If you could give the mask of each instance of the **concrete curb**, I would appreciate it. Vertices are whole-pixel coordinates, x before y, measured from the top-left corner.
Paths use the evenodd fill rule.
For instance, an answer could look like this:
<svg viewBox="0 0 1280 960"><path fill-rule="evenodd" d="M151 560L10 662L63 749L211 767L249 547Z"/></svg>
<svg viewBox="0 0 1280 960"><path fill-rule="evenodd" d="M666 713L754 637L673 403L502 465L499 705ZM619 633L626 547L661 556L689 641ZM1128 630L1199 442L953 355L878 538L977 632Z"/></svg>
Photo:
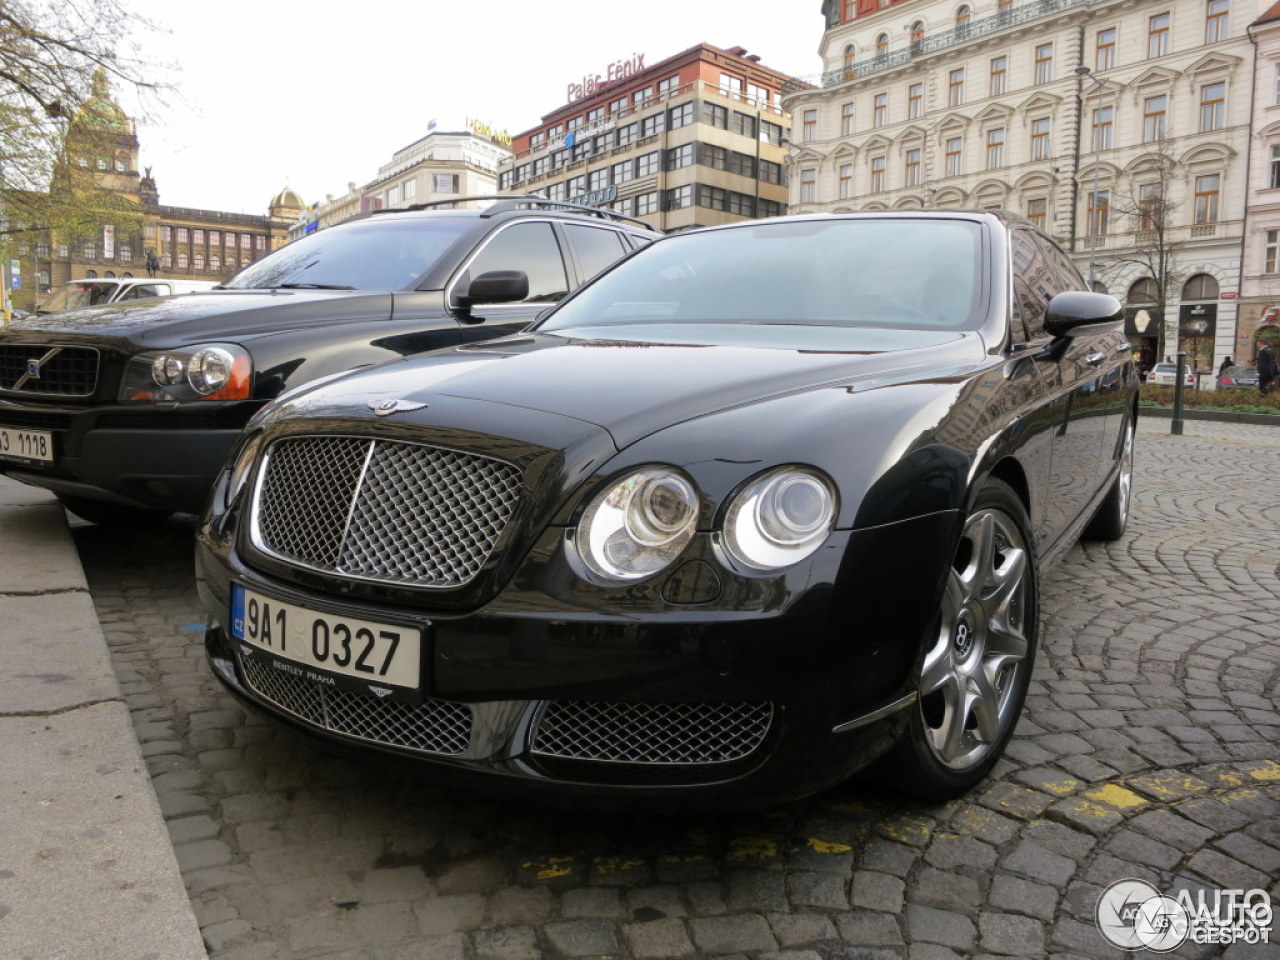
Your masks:
<svg viewBox="0 0 1280 960"><path fill-rule="evenodd" d="M156 797L69 532L65 512L50 494L0 477L0 710L0 887L0 955L7 960L208 960Z"/></svg>

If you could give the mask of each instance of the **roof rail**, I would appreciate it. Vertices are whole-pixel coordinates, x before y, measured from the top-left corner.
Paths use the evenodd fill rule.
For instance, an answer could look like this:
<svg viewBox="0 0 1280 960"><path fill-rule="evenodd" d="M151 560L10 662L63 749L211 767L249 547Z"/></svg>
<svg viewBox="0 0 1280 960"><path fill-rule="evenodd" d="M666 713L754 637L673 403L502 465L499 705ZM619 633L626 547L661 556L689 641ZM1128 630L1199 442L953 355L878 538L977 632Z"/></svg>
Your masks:
<svg viewBox="0 0 1280 960"><path fill-rule="evenodd" d="M475 195L413 204L408 206L381 209L370 212L374 214L425 210L435 207L453 207L458 204L471 201L493 201L492 205L482 211L480 215L485 217L520 209L536 209L552 211L564 211L595 216L601 219L630 223L652 231L656 229L652 225L638 218L621 214L611 210L563 201L555 201L536 195Z"/></svg>

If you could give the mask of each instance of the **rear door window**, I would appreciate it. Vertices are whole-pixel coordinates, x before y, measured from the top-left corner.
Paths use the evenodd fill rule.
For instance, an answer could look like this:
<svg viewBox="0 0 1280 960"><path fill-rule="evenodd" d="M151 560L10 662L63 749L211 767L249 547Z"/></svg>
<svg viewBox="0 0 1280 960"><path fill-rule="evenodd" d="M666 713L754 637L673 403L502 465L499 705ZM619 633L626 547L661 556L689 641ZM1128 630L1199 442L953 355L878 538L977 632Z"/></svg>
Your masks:
<svg viewBox="0 0 1280 960"><path fill-rule="evenodd" d="M579 271L579 281L583 284L614 263L629 251L623 244L620 235L617 231L604 228L567 224L563 228L570 242Z"/></svg>

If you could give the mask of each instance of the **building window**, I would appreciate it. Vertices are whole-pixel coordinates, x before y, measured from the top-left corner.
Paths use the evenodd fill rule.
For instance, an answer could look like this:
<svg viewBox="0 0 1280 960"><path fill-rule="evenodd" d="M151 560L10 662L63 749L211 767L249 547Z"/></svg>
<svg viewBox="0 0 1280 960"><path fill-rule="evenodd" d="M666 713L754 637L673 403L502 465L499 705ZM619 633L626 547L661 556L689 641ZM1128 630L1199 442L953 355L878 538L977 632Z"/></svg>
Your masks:
<svg viewBox="0 0 1280 960"><path fill-rule="evenodd" d="M1144 231L1154 231L1163 225L1163 190L1160 183L1149 183L1139 186L1139 230Z"/></svg>
<svg viewBox="0 0 1280 960"><path fill-rule="evenodd" d="M905 154L904 175L904 184L909 187L920 185L921 151L918 147L907 150Z"/></svg>
<svg viewBox="0 0 1280 960"><path fill-rule="evenodd" d="M759 135L761 141L777 145L779 145L784 134L784 129L781 125L762 120L760 123L760 131Z"/></svg>
<svg viewBox="0 0 1280 960"><path fill-rule="evenodd" d="M192 260L192 266L194 270L204 270L204 257L200 254L194 254Z"/></svg>
<svg viewBox="0 0 1280 960"><path fill-rule="evenodd" d="M416 179L412 179L405 182L401 185L403 200L408 203L416 198Z"/></svg>
<svg viewBox="0 0 1280 960"><path fill-rule="evenodd" d="M854 45L850 44L844 48L842 64L845 79L851 79L853 75L853 70L856 51Z"/></svg>
<svg viewBox="0 0 1280 960"><path fill-rule="evenodd" d="M667 210L673 210L685 208L693 206L693 184L687 184L667 191Z"/></svg>
<svg viewBox="0 0 1280 960"><path fill-rule="evenodd" d="M842 136L848 136L854 134L855 130L855 106L853 102L847 102L842 105L841 116L841 132Z"/></svg>
<svg viewBox="0 0 1280 960"><path fill-rule="evenodd" d="M131 245L127 244L121 244L117 247L118 251L117 258L123 262L130 262L133 258ZM42 252L40 249L41 245L37 243L37 255L48 256L47 244Z"/></svg>
<svg viewBox="0 0 1280 960"><path fill-rule="evenodd" d="M1042 230L1046 228L1047 216L1047 198L1033 198L1028 200L1026 212L1027 219L1034 225Z"/></svg>
<svg viewBox="0 0 1280 960"><path fill-rule="evenodd" d="M887 122L888 98L888 93L881 93L875 95L873 102L873 127L879 127L884 126Z"/></svg>
<svg viewBox="0 0 1280 960"><path fill-rule="evenodd" d="M1031 160L1045 160L1051 156L1051 118L1047 117L1033 119L1031 126Z"/></svg>
<svg viewBox="0 0 1280 960"><path fill-rule="evenodd" d="M209 269L212 271L220 271L222 265L220 256L216 254L211 254L209 258Z"/></svg>
<svg viewBox="0 0 1280 960"><path fill-rule="evenodd" d="M962 5L956 13L956 33L961 39L968 36L972 15L971 8L967 5Z"/></svg>
<svg viewBox="0 0 1280 960"><path fill-rule="evenodd" d="M459 192L459 175L455 174L439 173L434 173L432 176L432 193L455 194Z"/></svg>
<svg viewBox="0 0 1280 960"><path fill-rule="evenodd" d="M988 169L993 169L1004 165L1005 128L993 128L987 132L987 148L986 157Z"/></svg>
<svg viewBox="0 0 1280 960"><path fill-rule="evenodd" d="M1215 174L1196 176L1195 183L1194 214L1194 224L1216 223L1218 219L1218 209L1220 189L1220 174Z"/></svg>
<svg viewBox="0 0 1280 960"><path fill-rule="evenodd" d="M873 157L870 162L870 191L874 193L877 192L883 192L886 188L886 168L887 160L885 156L881 156Z"/></svg>
<svg viewBox="0 0 1280 960"><path fill-rule="evenodd" d="M1035 46L1035 81L1037 85L1049 83L1053 80L1053 43L1045 43Z"/></svg>
<svg viewBox="0 0 1280 960"><path fill-rule="evenodd" d="M1095 62L1095 71L1107 70L1115 66L1116 27L1099 30L1096 35Z"/></svg>
<svg viewBox="0 0 1280 960"><path fill-rule="evenodd" d="M662 154L658 151L655 151L639 156L636 161L636 177L643 177L657 173L661 167L660 159ZM692 146L690 143L689 150L690 162L692 159Z"/></svg>
<svg viewBox="0 0 1280 960"><path fill-rule="evenodd" d="M633 142L637 138L638 128L638 124L634 122L620 126L617 130L616 141L619 147L625 146Z"/></svg>
<svg viewBox="0 0 1280 960"><path fill-rule="evenodd" d="M887 33L882 33L876 38L875 48L877 57L887 55L889 48L889 38Z"/></svg>
<svg viewBox="0 0 1280 960"><path fill-rule="evenodd" d="M1270 230L1266 232L1264 259L1264 273L1273 274L1280 272L1280 230Z"/></svg>
<svg viewBox="0 0 1280 960"><path fill-rule="evenodd" d="M189 232L187 227L178 227L176 230L176 242L181 243L187 243L189 240Z"/></svg>
<svg viewBox="0 0 1280 960"><path fill-rule="evenodd" d="M201 245L205 244L205 230L196 228L192 232L192 241L194 244Z"/></svg>
<svg viewBox="0 0 1280 960"><path fill-rule="evenodd" d="M1114 107L1108 106L1094 109L1093 116L1092 150L1111 149L1114 121Z"/></svg>
<svg viewBox="0 0 1280 960"><path fill-rule="evenodd" d="M641 216L653 214L658 212L658 194L654 192L638 195L635 199L635 212L637 216Z"/></svg>
<svg viewBox="0 0 1280 960"><path fill-rule="evenodd" d="M728 129L728 111L726 107L706 101L702 105L702 119L704 123L722 129ZM673 122L673 129L678 125Z"/></svg>
<svg viewBox="0 0 1280 960"><path fill-rule="evenodd" d="M679 147L670 149L667 153L667 170L673 170L682 168L694 164L694 144L686 144Z"/></svg>
<svg viewBox="0 0 1280 960"><path fill-rule="evenodd" d="M1144 142L1151 142L1165 139L1166 133L1167 95L1158 95L1144 99Z"/></svg>
<svg viewBox="0 0 1280 960"><path fill-rule="evenodd" d="M817 140L818 112L816 109L808 109L804 111L802 121L802 140L807 141Z"/></svg>
<svg viewBox="0 0 1280 960"><path fill-rule="evenodd" d="M909 30L911 48L913 53L918 52L923 42L925 29L922 21L915 21L911 26Z"/></svg>
<svg viewBox="0 0 1280 960"><path fill-rule="evenodd" d="M1225 125L1225 82L1221 81L1207 84L1201 88L1200 111L1200 132L1216 131Z"/></svg>
<svg viewBox="0 0 1280 960"><path fill-rule="evenodd" d="M817 172L815 168L806 168L801 170L799 200L803 203L809 203L816 202L816 184Z"/></svg>
<svg viewBox="0 0 1280 960"><path fill-rule="evenodd" d="M1211 43L1219 42L1228 38L1229 20L1229 0L1208 0L1206 11L1206 24L1205 43Z"/></svg>
<svg viewBox="0 0 1280 960"><path fill-rule="evenodd" d="M914 83L909 86L908 91L908 112L907 110L908 119L917 119L923 116L924 110L923 83Z"/></svg>
<svg viewBox="0 0 1280 960"><path fill-rule="evenodd" d="M1272 145L1271 152L1270 173L1269 186L1274 189L1280 187L1280 144Z"/></svg>
<svg viewBox="0 0 1280 960"><path fill-rule="evenodd" d="M660 112L656 114L648 117L642 118L641 123L641 137L642 139L657 135L665 129L665 122L666 116L665 112Z"/></svg>
<svg viewBox="0 0 1280 960"><path fill-rule="evenodd" d="M639 109L650 101L651 97L651 88L647 87L634 91L631 96L633 109Z"/></svg>
<svg viewBox="0 0 1280 960"><path fill-rule="evenodd" d="M1157 58L1169 54L1170 44L1170 29L1171 17L1169 12L1166 12L1149 17L1148 44L1148 58Z"/></svg>
<svg viewBox="0 0 1280 960"><path fill-rule="evenodd" d="M184 270L188 268L188 257L186 253L178 253L176 256L176 267Z"/></svg>
<svg viewBox="0 0 1280 960"><path fill-rule="evenodd" d="M594 192L602 190L610 185L611 169L607 167L593 171L589 174L588 185L589 191Z"/></svg>
<svg viewBox="0 0 1280 960"><path fill-rule="evenodd" d="M853 197L853 177L854 167L852 163L844 163L839 168L839 199L849 199Z"/></svg>
<svg viewBox="0 0 1280 960"><path fill-rule="evenodd" d="M88 260L94 259L96 255L96 245L92 242L87 242L83 244L82 251L82 258Z"/></svg>
<svg viewBox="0 0 1280 960"><path fill-rule="evenodd" d="M1012 12L1013 6L1013 0L997 0L996 9L997 7L997 15L1000 23L1006 23Z"/></svg>
<svg viewBox="0 0 1280 960"><path fill-rule="evenodd" d="M782 164L762 159L758 160L758 176L761 181L778 185L784 185L783 168Z"/></svg>
<svg viewBox="0 0 1280 960"><path fill-rule="evenodd" d="M729 131L756 140L757 134L756 117L738 111L734 111L731 117Z"/></svg>
<svg viewBox="0 0 1280 960"><path fill-rule="evenodd" d="M948 105L953 107L963 104L964 100L964 68L958 68L950 71L948 77Z"/></svg>
<svg viewBox="0 0 1280 960"><path fill-rule="evenodd" d="M1003 55L990 60L990 82L989 95L993 97L1003 95L1006 89L1008 58Z"/></svg>
<svg viewBox="0 0 1280 960"><path fill-rule="evenodd" d="M660 99L664 99L675 94L679 88L680 82L679 74L665 78L657 83L657 94Z"/></svg>
<svg viewBox="0 0 1280 960"><path fill-rule="evenodd" d="M957 176L963 173L963 139L959 137L947 139L945 143L945 171L947 176Z"/></svg>
<svg viewBox="0 0 1280 960"><path fill-rule="evenodd" d="M671 108L669 112L669 128L673 130L692 124L694 121L694 104L690 101L677 107Z"/></svg>
<svg viewBox="0 0 1280 960"><path fill-rule="evenodd" d="M1089 205L1088 212L1088 222L1091 228L1091 235L1100 236L1107 235L1109 223L1109 191L1104 190L1096 192L1090 191L1087 196Z"/></svg>

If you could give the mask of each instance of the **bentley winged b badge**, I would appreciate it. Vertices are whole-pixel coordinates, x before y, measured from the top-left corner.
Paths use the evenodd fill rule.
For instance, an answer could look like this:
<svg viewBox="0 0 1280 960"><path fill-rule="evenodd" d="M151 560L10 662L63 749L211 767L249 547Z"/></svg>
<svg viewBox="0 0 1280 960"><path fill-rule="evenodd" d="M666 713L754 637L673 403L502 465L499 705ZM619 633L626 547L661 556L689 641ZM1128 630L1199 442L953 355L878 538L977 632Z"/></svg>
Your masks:
<svg viewBox="0 0 1280 960"><path fill-rule="evenodd" d="M367 405L379 417L385 417L396 413L415 411L427 407L427 403L419 402L414 402L396 398L390 398L380 401L368 401Z"/></svg>

